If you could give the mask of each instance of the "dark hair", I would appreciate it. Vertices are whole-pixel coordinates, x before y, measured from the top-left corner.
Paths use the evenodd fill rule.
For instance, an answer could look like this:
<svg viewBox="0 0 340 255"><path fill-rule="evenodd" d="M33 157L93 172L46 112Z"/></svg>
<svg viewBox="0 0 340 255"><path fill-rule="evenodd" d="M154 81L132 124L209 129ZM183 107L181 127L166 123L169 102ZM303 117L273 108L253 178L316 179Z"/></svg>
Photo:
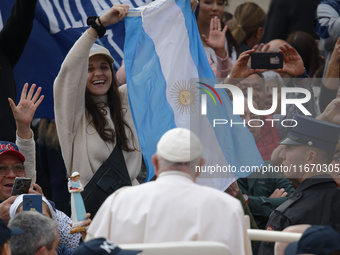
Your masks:
<svg viewBox="0 0 340 255"><path fill-rule="evenodd" d="M239 46L233 36L229 28L228 28L226 32L226 37L228 44L228 53L230 58L231 58L233 50L234 48L236 52L239 52Z"/></svg>
<svg viewBox="0 0 340 255"><path fill-rule="evenodd" d="M226 39L228 43L228 54L230 58L231 58L233 51L234 48L236 52L239 52L239 46L233 36L229 27L228 28L226 32ZM233 16L231 13L227 12L223 12L221 17L221 21L220 21L222 29L225 27L225 22L228 20L233 18ZM226 19L224 23L223 21L223 17Z"/></svg>
<svg viewBox="0 0 340 255"><path fill-rule="evenodd" d="M195 11L195 16L197 20L197 18L199 13L200 5L198 5ZM223 3L224 7L228 6L229 4L229 0L223 0Z"/></svg>
<svg viewBox="0 0 340 255"><path fill-rule="evenodd" d="M107 127L107 122L105 116L107 113L103 106L103 103L96 103L93 99L91 94L86 88L85 97L85 104L87 112L92 118L91 122L92 122L96 130L100 136L104 141L112 143L116 142L121 148L122 150L129 151L133 151L137 148L129 148L127 135L125 131L126 126L130 132L132 138L133 140L133 134L131 129L123 117L124 114L127 110L121 107L121 99L114 71L112 66L110 63L110 67L112 74L112 82L110 87L107 93L108 100L107 104L110 110L110 116L113 122L115 130L113 130Z"/></svg>
<svg viewBox="0 0 340 255"><path fill-rule="evenodd" d="M53 120L42 118L39 124L38 133L39 143L45 146L52 148L56 150L60 150L60 146L57 132L56 127L55 121Z"/></svg>
<svg viewBox="0 0 340 255"><path fill-rule="evenodd" d="M321 64L321 60L320 53L315 40L311 35L302 31L296 31L290 34L289 34L286 41L293 47L295 48L301 57L304 63L307 72L310 77L313 77L316 72L319 68Z"/></svg>
<svg viewBox="0 0 340 255"><path fill-rule="evenodd" d="M225 22L226 22L232 19L233 18L233 14L229 13L230 12L223 11L221 17L221 21L224 26Z"/></svg>

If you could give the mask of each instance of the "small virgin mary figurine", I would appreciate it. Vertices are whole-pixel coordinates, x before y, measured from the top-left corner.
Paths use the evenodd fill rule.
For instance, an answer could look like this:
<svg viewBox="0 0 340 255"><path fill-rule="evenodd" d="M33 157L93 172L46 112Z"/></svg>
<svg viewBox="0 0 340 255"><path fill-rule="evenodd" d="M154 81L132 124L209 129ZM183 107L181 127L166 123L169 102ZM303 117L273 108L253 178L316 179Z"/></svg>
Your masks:
<svg viewBox="0 0 340 255"><path fill-rule="evenodd" d="M81 175L77 172L73 172L69 179L68 186L69 191L71 194L71 211L72 227L77 227L81 225L82 221L84 221L86 212L83 200L81 194L79 193L83 191L83 189L82 185L79 180L80 176Z"/></svg>

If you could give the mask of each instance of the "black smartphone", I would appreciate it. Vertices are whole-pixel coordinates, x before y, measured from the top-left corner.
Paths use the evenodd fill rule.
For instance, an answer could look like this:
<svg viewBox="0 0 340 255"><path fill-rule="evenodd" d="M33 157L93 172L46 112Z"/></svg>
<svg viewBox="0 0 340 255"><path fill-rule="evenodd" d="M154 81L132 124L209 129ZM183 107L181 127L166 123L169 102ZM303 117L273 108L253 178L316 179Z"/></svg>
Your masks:
<svg viewBox="0 0 340 255"><path fill-rule="evenodd" d="M16 177L15 180L15 182L13 186L11 195L16 195L27 194L29 190L31 183L32 179L24 177Z"/></svg>
<svg viewBox="0 0 340 255"><path fill-rule="evenodd" d="M42 213L42 195L36 194L25 194L27 195L23 195L23 211L36 211Z"/></svg>
<svg viewBox="0 0 340 255"><path fill-rule="evenodd" d="M283 67L283 54L280 52L255 52L251 54L251 68L254 69L279 69Z"/></svg>

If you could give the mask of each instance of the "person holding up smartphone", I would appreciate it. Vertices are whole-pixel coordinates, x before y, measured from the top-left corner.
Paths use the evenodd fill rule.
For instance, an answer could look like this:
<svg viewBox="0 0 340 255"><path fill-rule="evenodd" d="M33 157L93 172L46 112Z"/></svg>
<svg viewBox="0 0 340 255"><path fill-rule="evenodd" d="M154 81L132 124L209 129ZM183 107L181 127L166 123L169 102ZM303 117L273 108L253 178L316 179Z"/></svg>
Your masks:
<svg viewBox="0 0 340 255"><path fill-rule="evenodd" d="M22 142L28 142L28 146L24 148L24 152L26 148L26 159L24 153L20 152L19 146L13 143L6 141L0 141L0 218L7 223L9 220L9 208L17 196L11 196L12 188L16 177L28 177L33 179L33 183L35 182L35 145L33 137L33 133L30 129L30 124L37 108L43 100L43 96L39 97L41 90L39 87L35 93L34 92L36 85L33 84L29 91L27 92L28 88L28 84L25 84L21 95L20 101L17 106L15 104L12 99L9 99L10 106L15 117L17 128L17 142L20 138L28 140ZM32 185L37 191L30 189L28 193L43 193L38 185L34 184ZM26 161L32 163L23 165Z"/></svg>
<svg viewBox="0 0 340 255"><path fill-rule="evenodd" d="M303 78L308 78L308 76L305 72L303 61L301 57L295 49L283 41L281 41L278 47L278 52L282 53L283 62L282 64L282 68L272 70L282 74L290 75L288 77ZM261 44L260 46L256 46L252 49L244 52L240 55L237 61L234 65L229 76L225 79L224 83L228 83L233 84L233 79L237 79L241 80L253 74L263 72L268 70L256 68L252 69L248 64L251 59L252 54L256 52L268 52L271 46L273 45L269 44L265 45Z"/></svg>
<svg viewBox="0 0 340 255"><path fill-rule="evenodd" d="M11 196L12 192L12 188L14 184L16 177L25 177L26 175L24 164L26 158L20 153L18 148L16 144L9 142L4 141L0 141L0 202L1 200L0 209L0 218L7 223L9 219L8 211L10 206L14 201L16 196Z"/></svg>
<svg viewBox="0 0 340 255"><path fill-rule="evenodd" d="M15 217L15 215L23 211L36 211L51 219L55 220L58 224L57 230L60 240L58 248L58 254L65 255L65 254L69 255L73 250L77 248L80 243L85 240L86 234L86 230L91 223L90 215L86 214L81 223L82 223L84 230L78 233L71 234L71 219L62 212L54 208L51 202L41 195L33 194L23 194L16 197L16 198L10 207L9 214L11 219Z"/></svg>

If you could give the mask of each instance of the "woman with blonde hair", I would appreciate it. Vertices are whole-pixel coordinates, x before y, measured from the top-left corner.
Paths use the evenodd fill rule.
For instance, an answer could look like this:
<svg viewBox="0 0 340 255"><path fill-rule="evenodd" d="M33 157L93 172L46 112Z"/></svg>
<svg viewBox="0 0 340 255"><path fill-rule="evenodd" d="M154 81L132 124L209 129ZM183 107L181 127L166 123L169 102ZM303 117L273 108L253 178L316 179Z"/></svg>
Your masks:
<svg viewBox="0 0 340 255"><path fill-rule="evenodd" d="M239 5L236 9L234 14L233 23L232 34L240 48L240 53L250 49L261 41L262 37L263 37L266 20L266 14L264 10L254 2L246 2Z"/></svg>

